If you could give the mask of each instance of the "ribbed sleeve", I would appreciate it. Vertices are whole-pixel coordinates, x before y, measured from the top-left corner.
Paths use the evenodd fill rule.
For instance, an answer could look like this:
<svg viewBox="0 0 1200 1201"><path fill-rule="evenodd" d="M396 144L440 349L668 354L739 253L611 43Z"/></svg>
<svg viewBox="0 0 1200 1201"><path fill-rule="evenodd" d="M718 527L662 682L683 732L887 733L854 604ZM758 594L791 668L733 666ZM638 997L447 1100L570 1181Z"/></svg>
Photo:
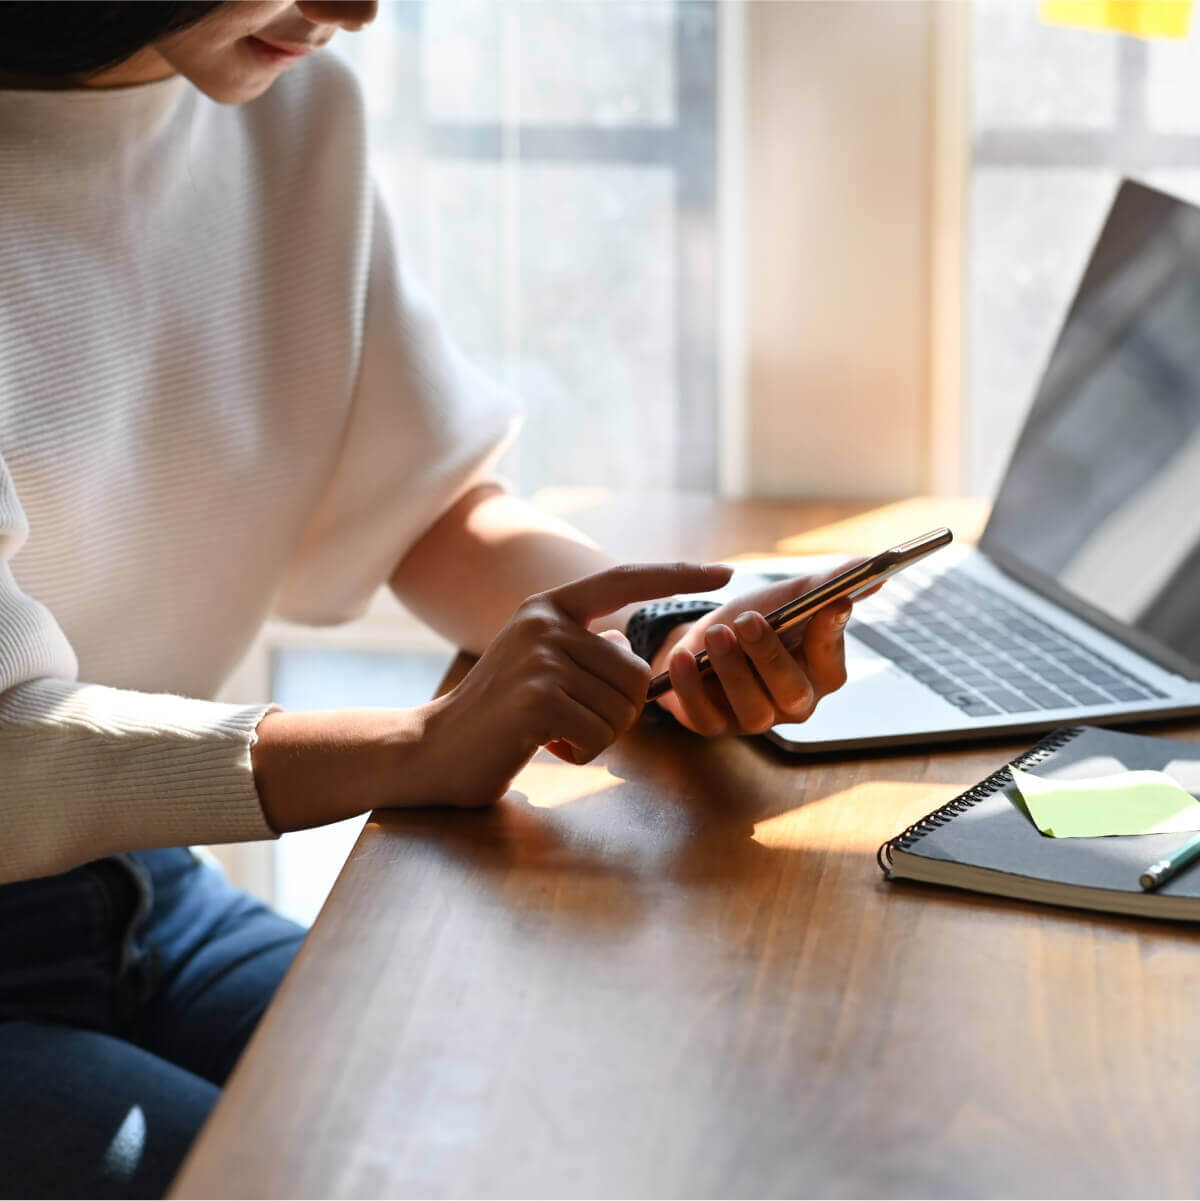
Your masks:
<svg viewBox="0 0 1200 1201"><path fill-rule="evenodd" d="M110 853L156 847L255 840L275 837L263 817L251 770L250 753L257 725L270 706L242 707L180 697L42 679L16 686L0 697L0 809L5 825L0 854L0 883L55 873Z"/></svg>
<svg viewBox="0 0 1200 1201"><path fill-rule="evenodd" d="M270 706L239 707L175 696L77 683L75 653L49 611L18 588L9 561L26 541L28 529L7 469L0 459L0 821L0 883L55 873L110 852L165 846L261 839L275 836L263 817L253 777L250 755L257 725Z"/></svg>

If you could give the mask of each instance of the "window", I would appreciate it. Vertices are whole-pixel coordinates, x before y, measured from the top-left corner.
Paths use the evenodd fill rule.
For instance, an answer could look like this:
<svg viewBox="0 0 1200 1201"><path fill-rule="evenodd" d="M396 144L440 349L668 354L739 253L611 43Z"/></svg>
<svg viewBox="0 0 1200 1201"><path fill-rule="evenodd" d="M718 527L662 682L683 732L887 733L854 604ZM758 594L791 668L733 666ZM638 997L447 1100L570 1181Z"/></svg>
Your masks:
<svg viewBox="0 0 1200 1201"><path fill-rule="evenodd" d="M711 3L509 0L402 0L381 6L376 24L364 34L334 40L360 73L367 99L376 174L400 225L402 244L435 294L445 323L469 355L520 393L529 415L521 439L502 467L516 490L526 495L547 484L712 488L715 484L716 366L714 358L715 5Z"/></svg>
<svg viewBox="0 0 1200 1201"><path fill-rule="evenodd" d="M1008 0L975 0L971 10L972 144L970 212L967 257L967 478L970 492L994 493L1073 291L1122 174L1193 200L1200 199L1200 51L1195 35L1184 42L1146 41L1114 34L1049 26L1038 21L1036 5Z"/></svg>
<svg viewBox="0 0 1200 1201"><path fill-rule="evenodd" d="M332 43L358 71L367 102L375 174L398 227L398 241L436 297L444 323L467 354L519 393L528 412L524 431L500 470L521 495L551 485L716 488L715 324L716 10L715 3L477 0L392 0L362 35L341 35ZM453 652L382 596L366 620L335 631L308 631L271 623L226 693L240 700L272 697L291 710L361 705L413 705L429 699ZM283 913L312 921L363 823L359 819L282 838L269 871L256 873Z"/></svg>

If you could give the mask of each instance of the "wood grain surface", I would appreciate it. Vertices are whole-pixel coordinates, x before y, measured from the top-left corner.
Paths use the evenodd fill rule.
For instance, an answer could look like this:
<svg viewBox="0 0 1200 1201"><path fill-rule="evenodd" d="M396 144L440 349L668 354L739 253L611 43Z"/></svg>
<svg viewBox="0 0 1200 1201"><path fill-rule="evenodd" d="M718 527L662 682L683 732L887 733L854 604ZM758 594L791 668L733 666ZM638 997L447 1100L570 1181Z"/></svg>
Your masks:
<svg viewBox="0 0 1200 1201"><path fill-rule="evenodd" d="M369 823L305 945L176 1183L173 1197L1193 1196L1199 1193L1200 933L1191 928L1056 909L883 880L874 859L878 844L1011 757L1013 744L855 758L796 761L758 740L703 741L672 725L648 720L598 762L582 768L538 758L502 805L480 812L409 811L379 814ZM715 509L659 498L662 524L621 534L621 505L602 501L579 523L634 557L664 530L704 558L777 549L786 539L822 543L819 527L846 521L837 540L850 551L892 519L866 507L772 506ZM1198 727L1174 725L1155 731L1195 739Z"/></svg>

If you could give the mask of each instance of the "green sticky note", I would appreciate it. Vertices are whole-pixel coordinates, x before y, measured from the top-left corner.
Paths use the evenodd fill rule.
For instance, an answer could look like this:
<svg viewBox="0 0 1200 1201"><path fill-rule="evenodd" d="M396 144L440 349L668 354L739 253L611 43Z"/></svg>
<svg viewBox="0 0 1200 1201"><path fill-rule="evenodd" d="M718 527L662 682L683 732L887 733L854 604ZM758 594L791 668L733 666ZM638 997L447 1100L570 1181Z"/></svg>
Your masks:
<svg viewBox="0 0 1200 1201"><path fill-rule="evenodd" d="M1031 817L1042 833L1054 837L1089 837L1144 834L1200 830L1200 802L1161 771L1143 770L1096 778L1072 780L1048 780L1010 766L1013 778Z"/></svg>

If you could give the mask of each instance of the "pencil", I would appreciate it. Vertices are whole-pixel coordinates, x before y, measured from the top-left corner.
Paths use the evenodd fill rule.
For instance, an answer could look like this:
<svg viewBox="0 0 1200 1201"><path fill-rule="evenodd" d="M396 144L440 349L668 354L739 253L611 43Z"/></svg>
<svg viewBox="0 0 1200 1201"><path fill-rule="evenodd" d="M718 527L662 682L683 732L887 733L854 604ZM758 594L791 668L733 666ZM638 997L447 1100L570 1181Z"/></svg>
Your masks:
<svg viewBox="0 0 1200 1201"><path fill-rule="evenodd" d="M1200 857L1200 835L1180 846L1174 853L1151 864L1138 878L1143 890L1150 891L1157 888Z"/></svg>

